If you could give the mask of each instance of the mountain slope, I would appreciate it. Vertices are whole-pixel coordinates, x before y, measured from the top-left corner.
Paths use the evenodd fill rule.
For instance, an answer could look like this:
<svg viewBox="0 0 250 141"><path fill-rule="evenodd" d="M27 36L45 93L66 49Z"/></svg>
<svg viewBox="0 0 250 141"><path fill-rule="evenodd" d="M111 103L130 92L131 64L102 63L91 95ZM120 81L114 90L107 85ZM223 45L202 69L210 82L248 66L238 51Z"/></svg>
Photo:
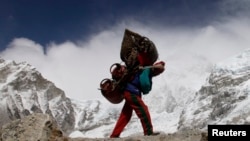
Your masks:
<svg viewBox="0 0 250 141"><path fill-rule="evenodd" d="M54 117L64 132L70 132L74 128L74 124L75 120L73 107L72 107L70 99L66 97L63 91L55 86L53 83L47 80L33 67L27 63L23 62L21 63L17 63L13 61L6 61L0 58L0 107L1 115L0 124L1 126L5 123L9 122L10 120L19 119L32 113L45 113L50 115Z"/></svg>
<svg viewBox="0 0 250 141"><path fill-rule="evenodd" d="M186 107L183 111L181 117L179 128L182 129L188 129L193 128L206 129L208 124L250 124L250 100L249 96L250 92L250 50L246 50L246 51L240 54L226 60L215 65L206 83L198 92L195 97Z"/></svg>

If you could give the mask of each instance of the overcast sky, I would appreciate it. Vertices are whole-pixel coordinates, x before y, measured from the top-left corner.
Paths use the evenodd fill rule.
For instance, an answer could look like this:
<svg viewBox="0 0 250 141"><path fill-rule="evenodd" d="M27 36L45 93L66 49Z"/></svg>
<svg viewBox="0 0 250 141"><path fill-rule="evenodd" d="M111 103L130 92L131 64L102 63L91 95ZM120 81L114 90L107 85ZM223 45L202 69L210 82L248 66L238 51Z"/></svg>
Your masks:
<svg viewBox="0 0 250 141"><path fill-rule="evenodd" d="M109 72L109 68L112 63L121 62L119 55L120 47L123 35L124 29L128 28L152 39L157 46L159 52L160 58L172 65L179 69L181 63L191 66L197 63L197 59L189 56L194 56L207 59L213 63L248 48L250 40L249 20L250 10L250 0L145 0L59 0L0 0L0 56L5 59L9 59L17 61L26 61L34 66L47 78L52 81L66 92L67 96L77 99L83 99L102 98L97 90L100 81L106 77L110 77Z"/></svg>

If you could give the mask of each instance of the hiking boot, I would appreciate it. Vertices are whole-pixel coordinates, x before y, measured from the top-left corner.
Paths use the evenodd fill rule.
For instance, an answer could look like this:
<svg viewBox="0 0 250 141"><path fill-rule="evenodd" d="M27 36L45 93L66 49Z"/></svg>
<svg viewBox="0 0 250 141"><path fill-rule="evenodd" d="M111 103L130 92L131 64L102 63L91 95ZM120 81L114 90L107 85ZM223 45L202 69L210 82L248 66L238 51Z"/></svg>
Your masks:
<svg viewBox="0 0 250 141"><path fill-rule="evenodd" d="M160 134L160 132L154 132L152 133L144 136L156 136Z"/></svg>
<svg viewBox="0 0 250 141"><path fill-rule="evenodd" d="M121 138L119 136L115 136L111 135L110 138Z"/></svg>

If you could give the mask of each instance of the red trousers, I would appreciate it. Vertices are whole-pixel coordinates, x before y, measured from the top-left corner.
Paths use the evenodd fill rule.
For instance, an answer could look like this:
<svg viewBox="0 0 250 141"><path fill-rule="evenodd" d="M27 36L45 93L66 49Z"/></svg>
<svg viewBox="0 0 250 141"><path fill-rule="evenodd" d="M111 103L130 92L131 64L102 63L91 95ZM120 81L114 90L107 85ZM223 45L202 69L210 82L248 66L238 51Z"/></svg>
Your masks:
<svg viewBox="0 0 250 141"><path fill-rule="evenodd" d="M149 111L148 112L148 107L145 105L140 96L133 94L127 91L124 92L125 103L122 110L119 118L112 133L110 137L112 137L110 138L119 137L121 133L130 120L132 116L133 110L135 111L137 115L141 122L143 128L144 134L145 135L151 135L153 132L153 128Z"/></svg>

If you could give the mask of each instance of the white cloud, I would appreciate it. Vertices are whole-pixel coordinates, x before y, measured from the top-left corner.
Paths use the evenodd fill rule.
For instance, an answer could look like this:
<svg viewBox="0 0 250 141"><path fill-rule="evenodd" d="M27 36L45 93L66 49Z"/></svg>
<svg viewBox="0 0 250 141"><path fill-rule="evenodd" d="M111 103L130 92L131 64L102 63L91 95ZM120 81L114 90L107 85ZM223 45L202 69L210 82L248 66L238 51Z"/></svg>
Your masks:
<svg viewBox="0 0 250 141"><path fill-rule="evenodd" d="M2 53L4 57L6 52L8 54L6 54L8 58L22 58L22 60L28 60L36 62L40 62L44 59L43 48L40 44L38 44L31 40L26 38L16 38L9 44L7 49L3 52Z"/></svg>
<svg viewBox="0 0 250 141"><path fill-rule="evenodd" d="M247 48L249 48L250 40L250 30L248 25L249 21L248 19L230 20L224 23L215 23L206 27L189 29L185 28L177 28L173 29L169 27L150 26L146 26L138 22L122 22L112 28L103 31L98 34L92 36L88 41L84 42L79 41L77 44L69 41L59 44L52 43L46 46L46 54L44 54L43 47L34 41L24 38L20 38L14 39L6 50L2 51L0 55L5 59L17 60L17 62L26 61L34 66L48 79L54 82L59 87L65 91L67 96L76 99L98 99L103 98L98 90L100 81L105 78L110 78L109 68L113 63L120 62L120 48L123 35L124 29L127 28L146 36L153 40L157 47L159 52L159 59L163 60L167 62L167 69L175 68L181 73L188 73L185 71L180 71L199 64L199 61L203 59L210 63L215 63L242 51Z"/></svg>

